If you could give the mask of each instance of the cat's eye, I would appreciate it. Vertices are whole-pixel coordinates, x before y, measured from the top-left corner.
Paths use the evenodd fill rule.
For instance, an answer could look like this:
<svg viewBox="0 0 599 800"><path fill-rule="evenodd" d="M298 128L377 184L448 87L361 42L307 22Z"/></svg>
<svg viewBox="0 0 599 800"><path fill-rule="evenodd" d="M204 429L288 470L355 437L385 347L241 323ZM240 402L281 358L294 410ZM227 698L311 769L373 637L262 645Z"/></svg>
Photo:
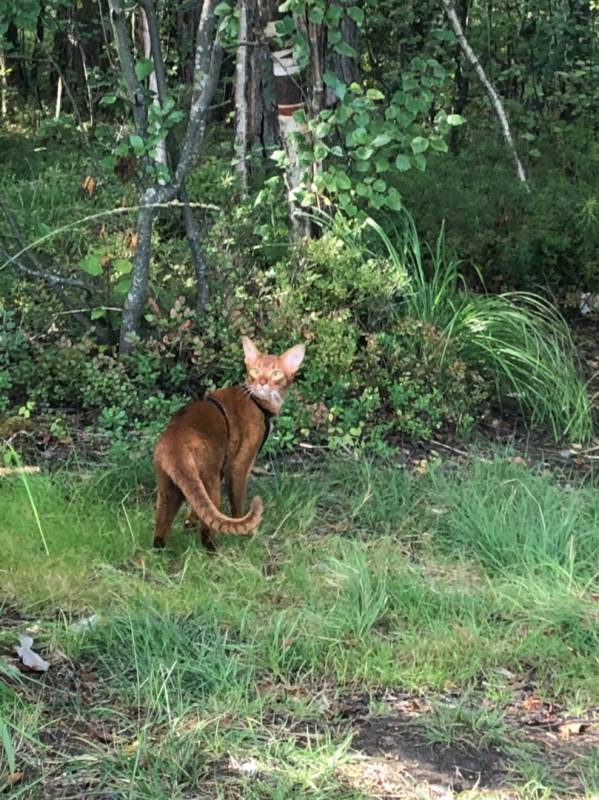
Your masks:
<svg viewBox="0 0 599 800"><path fill-rule="evenodd" d="M260 369L257 367L253 367L255 368L250 369L249 373L251 377L255 378L259 376L260 372Z"/></svg>
<svg viewBox="0 0 599 800"><path fill-rule="evenodd" d="M276 380L280 380L283 376L283 374L282 370L278 369L274 369L271 373L271 378L276 381Z"/></svg>

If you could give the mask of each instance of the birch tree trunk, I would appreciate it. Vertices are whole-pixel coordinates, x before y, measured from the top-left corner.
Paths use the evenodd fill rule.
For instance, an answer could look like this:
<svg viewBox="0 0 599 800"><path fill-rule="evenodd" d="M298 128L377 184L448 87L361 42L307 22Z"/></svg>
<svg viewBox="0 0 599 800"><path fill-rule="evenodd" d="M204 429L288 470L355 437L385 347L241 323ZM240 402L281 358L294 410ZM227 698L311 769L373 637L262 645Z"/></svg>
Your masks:
<svg viewBox="0 0 599 800"><path fill-rule="evenodd" d="M239 0L239 42L236 60L235 87L235 169L240 179L244 195L247 195L249 184L248 163L249 125L249 105L247 95L250 80L249 67L249 47L248 4L249 0Z"/></svg>
<svg viewBox="0 0 599 800"><path fill-rule="evenodd" d="M450 0L441 0L448 18L460 45L466 57L474 68L488 96L500 123L504 139L514 161L517 177L528 188L526 175L515 146L509 125L508 119L502 102L494 86L487 76L479 60L470 46L464 34L460 21Z"/></svg>

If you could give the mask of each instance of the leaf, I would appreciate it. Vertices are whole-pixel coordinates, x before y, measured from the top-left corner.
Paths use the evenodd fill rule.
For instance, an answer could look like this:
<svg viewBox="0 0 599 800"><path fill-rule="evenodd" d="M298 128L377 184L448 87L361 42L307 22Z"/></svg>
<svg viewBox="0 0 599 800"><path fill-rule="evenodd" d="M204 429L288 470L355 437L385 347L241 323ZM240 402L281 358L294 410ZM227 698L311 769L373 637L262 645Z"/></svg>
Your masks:
<svg viewBox="0 0 599 800"><path fill-rule="evenodd" d="M319 25L323 23L324 17L324 13L322 9L318 7L313 7L309 13L308 18L311 23Z"/></svg>
<svg viewBox="0 0 599 800"><path fill-rule="evenodd" d="M346 42L341 42L334 45L334 50L338 53L347 57L356 58L358 54L357 51Z"/></svg>
<svg viewBox="0 0 599 800"><path fill-rule="evenodd" d="M534 695L529 695L523 700L522 705L525 710L529 712L542 710L544 707L544 702L538 697Z"/></svg>
<svg viewBox="0 0 599 800"><path fill-rule="evenodd" d="M558 734L561 739L568 739L574 736L580 735L586 731L590 724L591 723L579 720L574 721L566 721L558 726Z"/></svg>
<svg viewBox="0 0 599 800"><path fill-rule="evenodd" d="M231 6L226 2L219 2L213 12L215 16L224 16L231 12Z"/></svg>
<svg viewBox="0 0 599 800"><path fill-rule="evenodd" d="M116 158L112 155L108 155L100 160L99 163L102 168L108 172L112 172L116 166L117 162Z"/></svg>
<svg viewBox="0 0 599 800"><path fill-rule="evenodd" d="M106 313L105 309L100 308L98 309L92 309L90 316L91 320L93 321L100 318L105 317Z"/></svg>
<svg viewBox="0 0 599 800"><path fill-rule="evenodd" d="M346 11L347 15L355 22L359 25L363 23L364 19L364 13L362 9L357 6L351 6Z"/></svg>
<svg viewBox="0 0 599 800"><path fill-rule="evenodd" d="M429 142L431 148L439 152L446 153L448 152L448 146L446 141L441 137L430 137Z"/></svg>
<svg viewBox="0 0 599 800"><path fill-rule="evenodd" d="M85 193L90 197L92 196L95 188L96 183L93 177L88 175L84 180L82 184L82 187Z"/></svg>
<svg viewBox="0 0 599 800"><path fill-rule="evenodd" d="M411 162L408 156L403 154L399 154L396 159L395 164L396 168L401 172L407 172L411 167Z"/></svg>
<svg viewBox="0 0 599 800"><path fill-rule="evenodd" d="M114 287L114 291L120 294L125 294L129 291L132 281L131 276L126 276L117 282Z"/></svg>
<svg viewBox="0 0 599 800"><path fill-rule="evenodd" d="M412 163L421 171L425 171L426 167L426 159L424 155L420 154L415 154L412 159Z"/></svg>
<svg viewBox="0 0 599 800"><path fill-rule="evenodd" d="M128 274L133 270L133 266L130 260L126 259L114 259L112 262L113 269L115 269L120 275L124 275Z"/></svg>
<svg viewBox="0 0 599 800"><path fill-rule="evenodd" d="M421 136L418 136L411 140L411 148L415 156L416 155L425 152L429 146L429 140Z"/></svg>
<svg viewBox="0 0 599 800"><path fill-rule="evenodd" d="M377 100L385 100L385 95L380 90L373 88L367 89L366 95L368 99L376 101Z"/></svg>
<svg viewBox="0 0 599 800"><path fill-rule="evenodd" d="M144 150L144 141L139 135L135 134L131 134L129 137L129 141L136 155L141 155Z"/></svg>
<svg viewBox="0 0 599 800"><path fill-rule="evenodd" d="M385 181L379 178L375 180L373 184L373 188L378 192L385 192L387 187Z"/></svg>
<svg viewBox="0 0 599 800"><path fill-rule="evenodd" d="M154 64L152 60L147 58L143 58L138 61L135 65L135 73L137 78L140 82L146 79L154 70Z"/></svg>
<svg viewBox="0 0 599 800"><path fill-rule="evenodd" d="M393 186L389 191L385 198L385 203L389 208L393 210L400 211L403 207L402 199L400 194Z"/></svg>
<svg viewBox="0 0 599 800"><path fill-rule="evenodd" d="M107 94L102 97L100 101L100 105L112 105L116 103L117 97L115 94Z"/></svg>
<svg viewBox="0 0 599 800"><path fill-rule="evenodd" d="M2 746L10 772L14 774L16 767L16 763L14 746L6 723L0 719L0 742Z"/></svg>
<svg viewBox="0 0 599 800"><path fill-rule="evenodd" d="M350 178L345 173L341 172L337 172L335 175L335 183L337 188L343 190L349 190L352 184Z"/></svg>
<svg viewBox="0 0 599 800"><path fill-rule="evenodd" d="M447 117L447 123L452 126L458 126L463 124L466 122L465 118L458 114L449 114Z"/></svg>
<svg viewBox="0 0 599 800"><path fill-rule="evenodd" d="M373 154L373 149L370 147L365 147L361 146L363 147L358 147L355 151L355 157L363 161L369 160Z"/></svg>
<svg viewBox="0 0 599 800"><path fill-rule="evenodd" d="M46 672L50 665L36 653L31 648L33 644L33 639L27 635L19 635L20 646L15 647L16 652L25 666L35 671Z"/></svg>
<svg viewBox="0 0 599 800"><path fill-rule="evenodd" d="M384 133L379 134L372 140L371 145L376 148L382 147L388 144L392 139L391 133L386 132L382 132Z"/></svg>
<svg viewBox="0 0 599 800"><path fill-rule="evenodd" d="M80 268L90 275L95 276L102 274L102 255L99 253L90 253L81 260L79 264Z"/></svg>

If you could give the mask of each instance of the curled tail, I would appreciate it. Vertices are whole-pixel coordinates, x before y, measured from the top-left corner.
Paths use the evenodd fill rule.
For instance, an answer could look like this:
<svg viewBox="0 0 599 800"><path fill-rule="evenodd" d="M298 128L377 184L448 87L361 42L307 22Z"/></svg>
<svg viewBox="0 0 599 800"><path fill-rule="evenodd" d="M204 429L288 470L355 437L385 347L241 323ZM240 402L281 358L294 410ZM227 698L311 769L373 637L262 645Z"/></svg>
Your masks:
<svg viewBox="0 0 599 800"><path fill-rule="evenodd" d="M179 488L200 520L212 530L224 533L242 535L248 534L254 530L261 521L263 509L262 499L257 495L252 499L249 512L243 516L238 518L228 516L222 513L213 502L197 470L193 455L188 449L180 453L176 464L169 459L162 459L156 454L159 465Z"/></svg>

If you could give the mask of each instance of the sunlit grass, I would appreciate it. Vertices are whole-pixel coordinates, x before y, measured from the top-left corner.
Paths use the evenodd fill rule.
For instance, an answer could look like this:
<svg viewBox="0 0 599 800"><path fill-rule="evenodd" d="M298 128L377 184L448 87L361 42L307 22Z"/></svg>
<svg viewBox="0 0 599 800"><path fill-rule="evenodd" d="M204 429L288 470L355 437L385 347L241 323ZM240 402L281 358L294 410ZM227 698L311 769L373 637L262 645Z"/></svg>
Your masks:
<svg viewBox="0 0 599 800"><path fill-rule="evenodd" d="M78 724L61 745L66 765L74 735L88 737L87 760L78 764L92 786L108 786L115 797L187 797L200 785L210 785L213 797L228 797L226 785L248 797L362 797L359 790L340 785L338 767L351 758L349 722L337 735L327 731L330 706L339 692L397 690L442 697L450 690L471 699L456 713L442 704L438 715L427 720L429 741L483 737L494 744L506 740L502 708L511 696L506 674L525 675L539 693L578 713L598 703L599 626L592 594L598 590L592 564L597 538L595 489L557 483L500 457L456 472L440 467L417 478L394 465L342 460L291 472L275 467L258 481L268 514L255 537L223 537L218 555L209 557L179 519L164 553L151 552L151 475L145 463L122 465L112 473L66 471L27 477L51 555L44 553L25 486L17 477L2 481L0 589L3 601L19 608L36 628L35 644L51 664L43 703L33 700L37 677L18 684L11 676L0 698L0 717L5 723L0 769L26 772L19 796L34 799L42 784L62 786L58 772L41 776L26 759L46 757L47 730ZM91 706L53 684L61 668L77 678L81 669L92 671L96 694ZM7 628L0 633L0 652L10 652L19 629ZM552 787L549 777L528 770L526 781ZM593 787L592 764L583 758L579 771ZM106 743L90 734L99 728L111 732ZM478 708L482 685L490 706ZM77 623L95 613L91 626Z"/></svg>

